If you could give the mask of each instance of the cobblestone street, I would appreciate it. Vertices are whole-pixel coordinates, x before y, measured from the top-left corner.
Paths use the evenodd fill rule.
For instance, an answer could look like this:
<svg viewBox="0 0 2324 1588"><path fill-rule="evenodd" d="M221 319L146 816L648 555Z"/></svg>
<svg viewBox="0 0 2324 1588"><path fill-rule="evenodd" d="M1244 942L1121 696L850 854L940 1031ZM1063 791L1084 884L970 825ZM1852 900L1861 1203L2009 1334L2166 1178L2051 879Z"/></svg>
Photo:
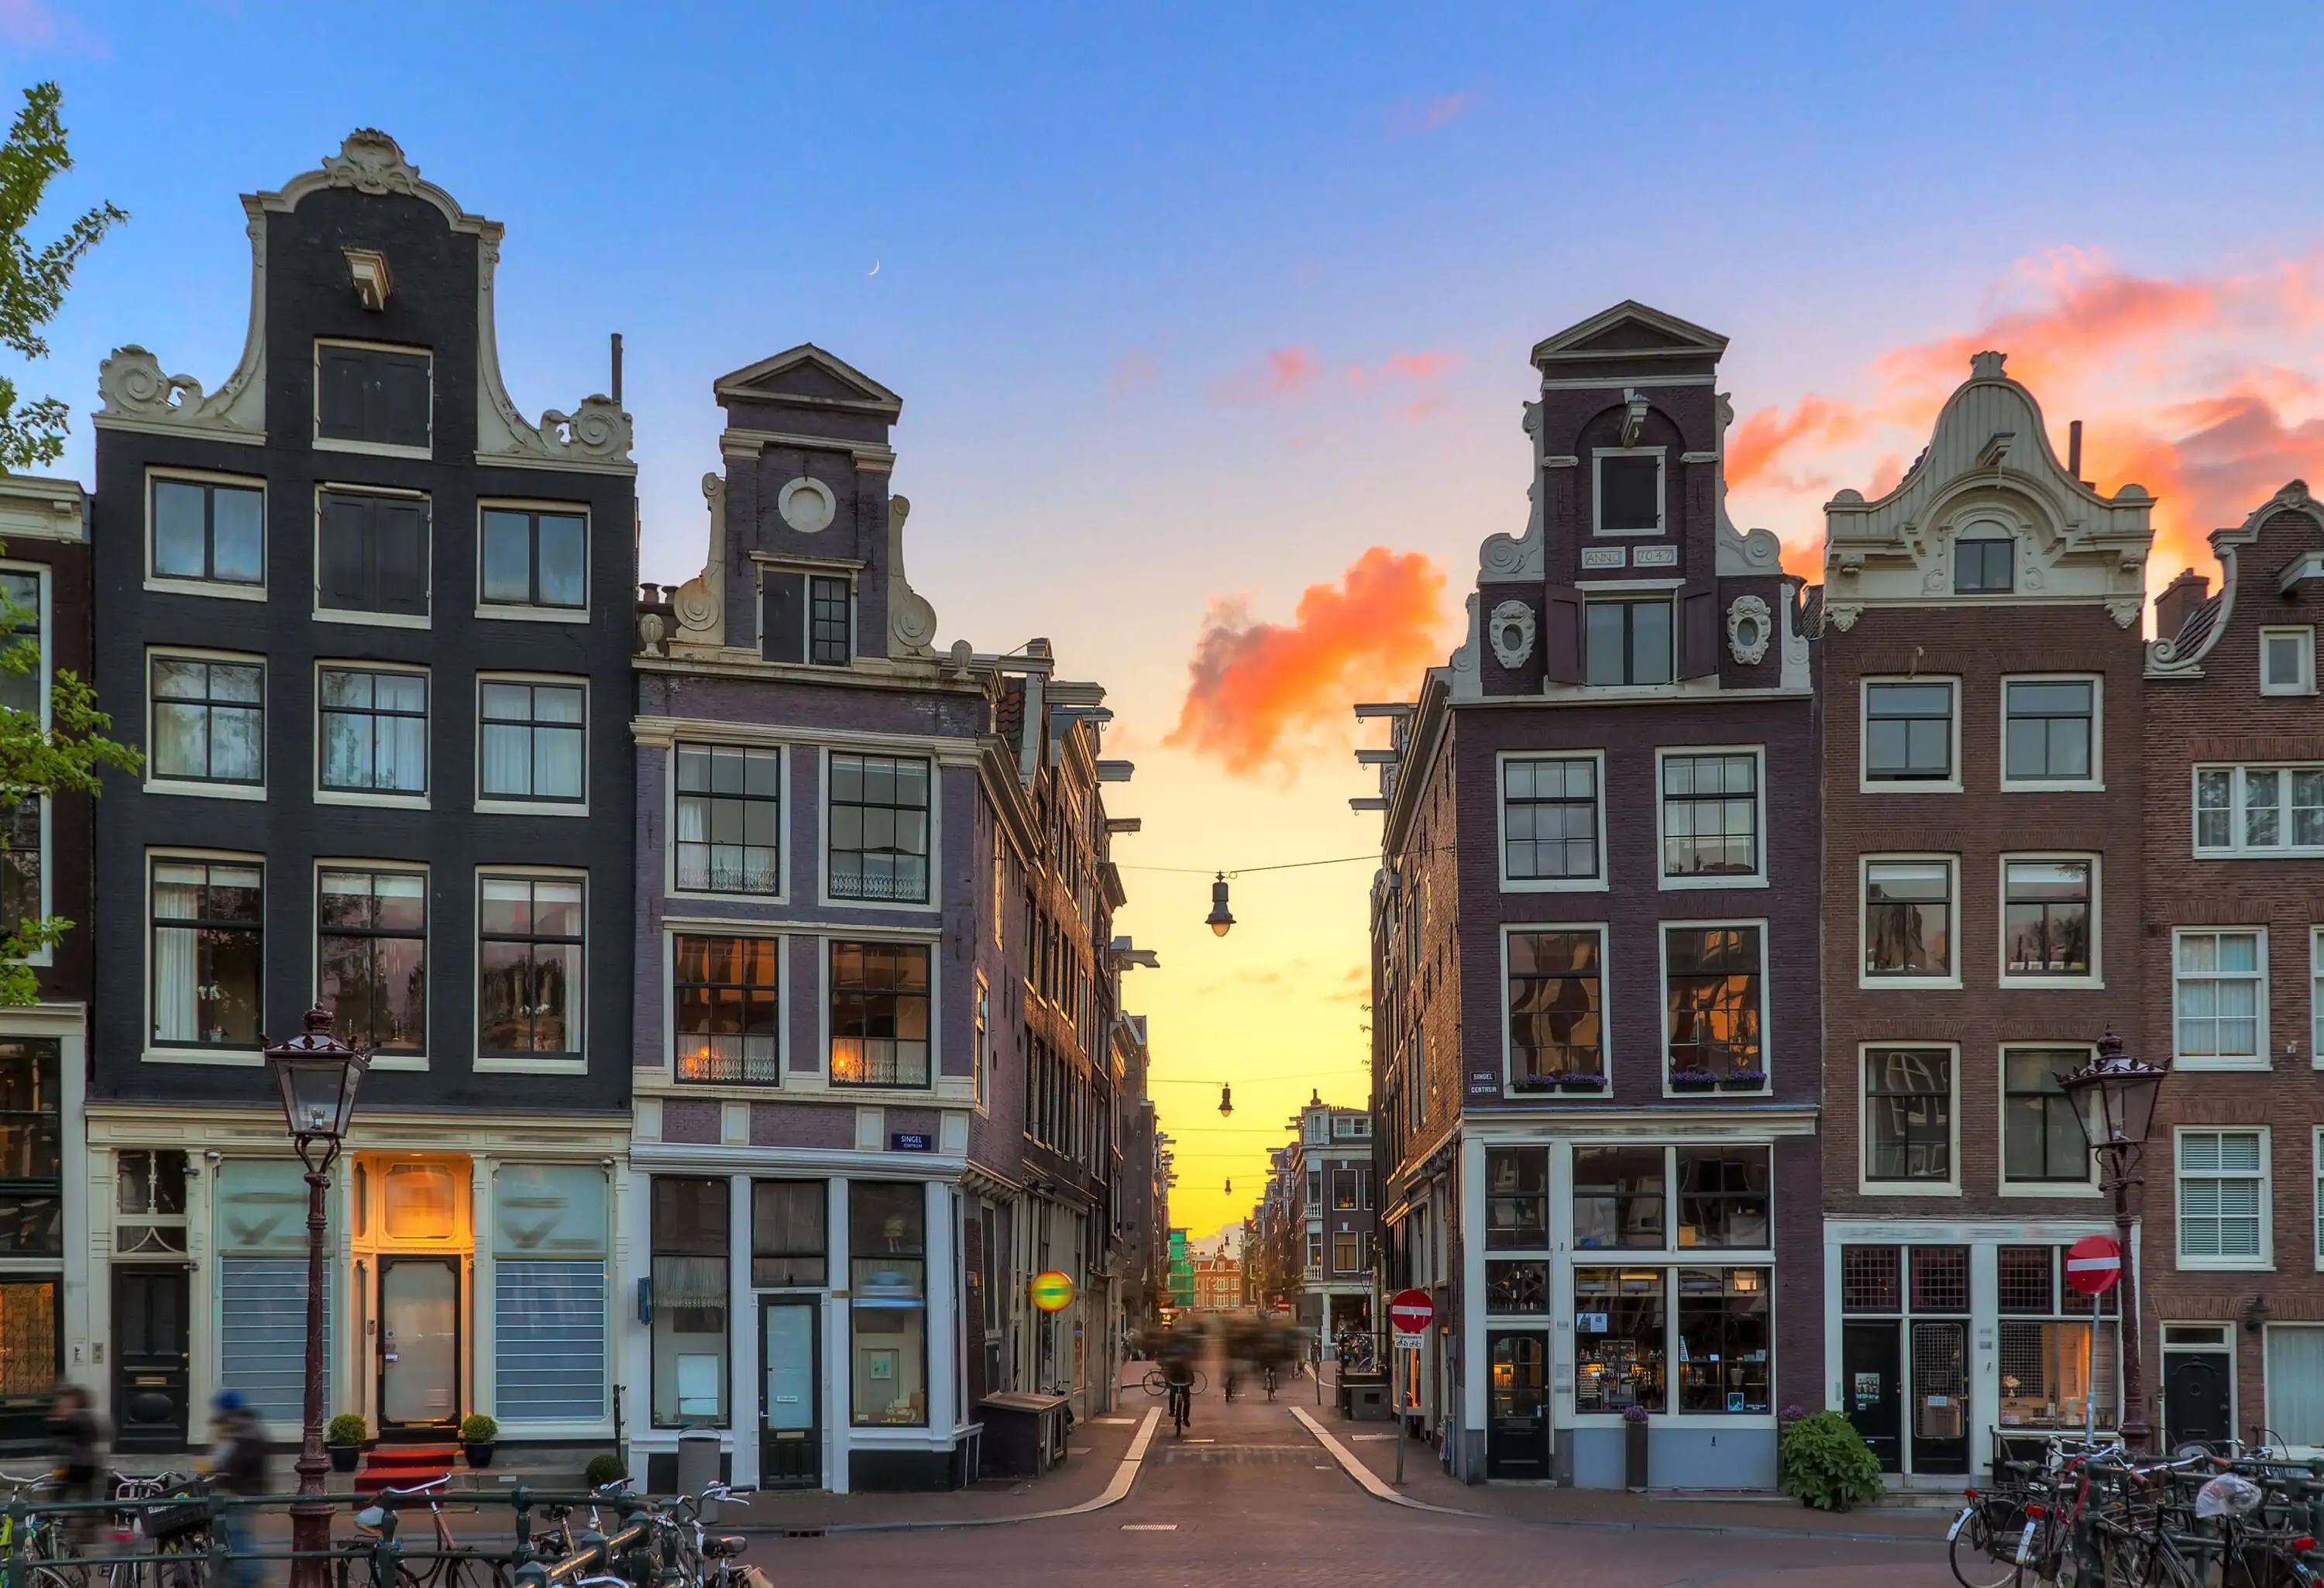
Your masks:
<svg viewBox="0 0 2324 1588"><path fill-rule="evenodd" d="M1893 1529L1896 1519L1868 1518L1842 1537L1821 1536L1788 1505L1672 1506L1669 1524L1611 1520L1570 1491L1543 1500L1572 1500L1567 1520L1457 1516L1396 1506L1366 1493L1290 1410L1293 1403L1312 1407L1313 1385L1300 1380L1276 1403L1247 1397L1227 1406L1214 1389L1195 1400L1194 1423L1181 1441L1162 1423L1126 1500L1084 1515L955 1529L754 1539L749 1557L784 1588L798 1583L1074 1584L1361 1588L1377 1583L1451 1588L1587 1584L1594 1588L1666 1588L1716 1583L1722 1588L1817 1588L1879 1581L1883 1588L1932 1588L1952 1582L1939 1538L1942 1522L1909 1519L1912 1533L1889 1541L1866 1541L1863 1533ZM1447 1484L1425 1489L1429 1504L1457 1502L1463 1491ZM1495 1489L1467 1509L1495 1511L1512 1491ZM1323 1426L1345 1442L1351 1429L1325 1410ZM1143 1419L1143 1398L1132 1392L1124 1408Z"/></svg>

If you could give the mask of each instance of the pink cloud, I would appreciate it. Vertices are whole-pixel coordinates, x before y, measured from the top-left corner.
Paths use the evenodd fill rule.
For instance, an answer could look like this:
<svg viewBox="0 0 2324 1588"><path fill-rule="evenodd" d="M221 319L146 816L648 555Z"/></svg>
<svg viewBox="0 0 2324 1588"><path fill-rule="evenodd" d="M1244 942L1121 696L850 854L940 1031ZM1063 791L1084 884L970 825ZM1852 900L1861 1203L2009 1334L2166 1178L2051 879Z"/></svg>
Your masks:
<svg viewBox="0 0 2324 1588"><path fill-rule="evenodd" d="M1463 89L1445 94L1425 101L1403 100L1390 109L1388 118L1389 131L1399 134L1414 134L1435 131L1465 115L1476 104L1474 92Z"/></svg>
<svg viewBox="0 0 2324 1588"><path fill-rule="evenodd" d="M1159 375L1158 361L1151 349L1137 346L1128 350L1116 360L1110 375L1109 389L1116 396L1123 395L1153 384Z"/></svg>
<svg viewBox="0 0 2324 1588"><path fill-rule="evenodd" d="M49 0L0 0L0 42L28 52L78 50L104 54L103 43L80 21L69 15L60 15Z"/></svg>
<svg viewBox="0 0 2324 1588"><path fill-rule="evenodd" d="M1296 345L1267 352L1259 368L1241 371L1217 388L1216 395L1224 402L1266 402L1298 399L1311 393L1320 379L1323 368L1311 351Z"/></svg>

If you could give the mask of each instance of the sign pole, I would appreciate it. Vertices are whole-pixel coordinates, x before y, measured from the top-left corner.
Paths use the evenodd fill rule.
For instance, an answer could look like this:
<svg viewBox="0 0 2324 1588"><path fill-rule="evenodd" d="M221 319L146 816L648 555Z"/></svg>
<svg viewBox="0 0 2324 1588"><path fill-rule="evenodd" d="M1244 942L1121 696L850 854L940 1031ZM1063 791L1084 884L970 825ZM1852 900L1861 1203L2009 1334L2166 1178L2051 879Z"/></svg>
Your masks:
<svg viewBox="0 0 2324 1588"><path fill-rule="evenodd" d="M1408 1433L1408 1421L1406 1409L1406 1353L1401 1347L1395 1352L1396 1378L1393 1392L1393 1403L1396 1420L1396 1440L1395 1486L1401 1487L1405 1482L1405 1448Z"/></svg>

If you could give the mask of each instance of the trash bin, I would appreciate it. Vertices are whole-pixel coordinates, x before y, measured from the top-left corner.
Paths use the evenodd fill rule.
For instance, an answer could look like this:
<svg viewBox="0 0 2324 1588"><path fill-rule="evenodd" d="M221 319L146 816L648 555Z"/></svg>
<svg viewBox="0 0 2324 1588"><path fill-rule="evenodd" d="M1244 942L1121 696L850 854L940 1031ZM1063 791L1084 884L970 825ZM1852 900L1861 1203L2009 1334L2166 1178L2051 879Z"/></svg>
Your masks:
<svg viewBox="0 0 2324 1588"><path fill-rule="evenodd" d="M680 1432L678 1441L676 1491L681 1494L696 1495L712 1483L718 1481L720 1473L721 1440L717 1431L693 1427ZM716 1522L716 1504L711 1501L701 1512L704 1523Z"/></svg>

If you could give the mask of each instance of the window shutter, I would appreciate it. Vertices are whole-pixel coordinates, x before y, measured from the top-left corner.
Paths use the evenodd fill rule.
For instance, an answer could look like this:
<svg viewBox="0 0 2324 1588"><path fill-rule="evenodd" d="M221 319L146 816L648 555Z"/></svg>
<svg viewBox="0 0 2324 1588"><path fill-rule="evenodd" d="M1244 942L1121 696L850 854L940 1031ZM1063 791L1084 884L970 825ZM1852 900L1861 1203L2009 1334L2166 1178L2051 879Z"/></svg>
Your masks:
<svg viewBox="0 0 2324 1588"><path fill-rule="evenodd" d="M318 585L320 605L334 608L363 608L370 603L370 503L352 498L326 495L324 499L318 551Z"/></svg>
<svg viewBox="0 0 2324 1588"><path fill-rule="evenodd" d="M328 346L322 349L317 364L318 433L328 438L344 439L361 439L364 433L364 391L359 351Z"/></svg>
<svg viewBox="0 0 2324 1588"><path fill-rule="evenodd" d="M1718 626L1716 586L1707 583L1688 587L1680 593L1678 615L1680 632L1678 676L1683 679L1709 676L1718 672Z"/></svg>
<svg viewBox="0 0 2324 1588"><path fill-rule="evenodd" d="M1551 682L1579 684L1584 680L1583 604L1579 592L1569 587L1550 586L1545 590L1543 614L1543 640L1545 677Z"/></svg>
<svg viewBox="0 0 2324 1588"><path fill-rule="evenodd" d="M803 662L806 659L806 577L802 574L770 572L762 575L761 653L764 660L783 662Z"/></svg>
<svg viewBox="0 0 2324 1588"><path fill-rule="evenodd" d="M383 501L374 505L372 541L376 583L376 606L380 612L424 615L428 613L428 530L425 506L421 503Z"/></svg>
<svg viewBox="0 0 2324 1588"><path fill-rule="evenodd" d="M378 428L377 439L397 445L425 448L429 442L429 362L426 358L380 354L375 373Z"/></svg>

